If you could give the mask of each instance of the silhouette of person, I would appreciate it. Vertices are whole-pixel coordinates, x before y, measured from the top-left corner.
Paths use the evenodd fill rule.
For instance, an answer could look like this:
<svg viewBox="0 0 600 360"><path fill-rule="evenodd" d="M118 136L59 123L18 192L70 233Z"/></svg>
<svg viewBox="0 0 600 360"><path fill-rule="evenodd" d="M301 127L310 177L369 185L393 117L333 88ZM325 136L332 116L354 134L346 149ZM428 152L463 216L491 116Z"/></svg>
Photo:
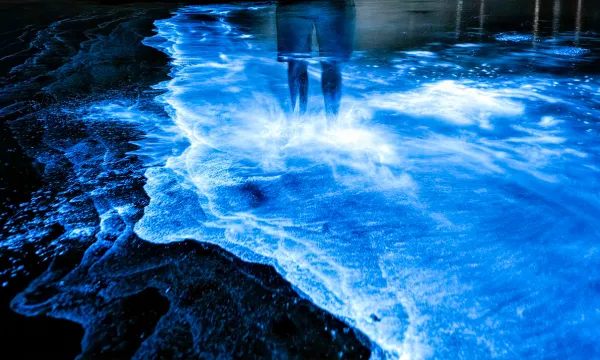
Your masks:
<svg viewBox="0 0 600 360"><path fill-rule="evenodd" d="M319 59L322 69L321 82L326 114L329 124L336 119L340 108L342 80L341 69L344 63L348 61L353 51L355 24L355 13L354 0L280 0L277 6L277 20L278 61L288 62L288 83L292 104L292 110L299 102L299 114L305 114L307 107L308 84L307 59L312 58L312 35L315 28L319 51Z"/></svg>

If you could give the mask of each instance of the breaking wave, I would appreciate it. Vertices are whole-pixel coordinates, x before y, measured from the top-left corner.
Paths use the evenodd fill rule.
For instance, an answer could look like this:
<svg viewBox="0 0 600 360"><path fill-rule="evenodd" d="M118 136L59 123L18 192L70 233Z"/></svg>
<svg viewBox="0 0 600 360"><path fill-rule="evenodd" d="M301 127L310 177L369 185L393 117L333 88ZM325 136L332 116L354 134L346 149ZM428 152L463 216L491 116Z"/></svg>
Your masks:
<svg viewBox="0 0 600 360"><path fill-rule="evenodd" d="M137 152L153 162L146 172L146 191L151 200L134 231L146 241L164 243L190 239L217 244L245 260L272 265L307 298L364 332L378 349L375 356L396 358L459 357L571 356L599 353L594 337L600 318L591 299L597 298L600 229L596 226L600 215L596 105L573 93L599 94L598 81L591 78L572 79L538 75L513 76L504 59L486 59L474 66L473 46L453 46L398 53L383 61L378 55L360 51L344 70L345 91L339 123L326 127L318 86L312 84L309 114L299 118L288 112L285 64L277 63L273 37L235 24L231 19L238 12L268 24L273 8L243 8L225 5L214 7L185 7L166 20L156 21L158 34L144 41L172 57L171 80L156 87L165 92L157 98L171 117L159 121L140 109L111 104L98 104L97 112L154 126ZM310 64L311 83L319 76L318 64ZM509 63L519 68L518 57Z"/></svg>

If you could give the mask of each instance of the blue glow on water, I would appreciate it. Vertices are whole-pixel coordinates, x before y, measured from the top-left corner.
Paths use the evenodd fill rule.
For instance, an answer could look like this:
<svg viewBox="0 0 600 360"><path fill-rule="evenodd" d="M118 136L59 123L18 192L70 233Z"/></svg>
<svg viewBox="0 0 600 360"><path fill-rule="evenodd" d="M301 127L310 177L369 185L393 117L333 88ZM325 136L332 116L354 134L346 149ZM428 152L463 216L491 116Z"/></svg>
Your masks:
<svg viewBox="0 0 600 360"><path fill-rule="evenodd" d="M318 82L319 66L312 63L309 113L304 117L289 115L285 64L277 63L274 40L263 33L250 33L228 19L238 11L258 19L274 15L269 9L225 7L189 7L179 10L172 18L155 22L159 33L145 42L172 56L172 80L156 86L167 91L158 98L170 116L166 119L120 103L95 105L98 118L109 116L137 122L150 130L138 152L149 159L146 190L151 200L134 231L145 240L162 243L191 239L215 243L247 260L271 264L306 297L364 332L381 350L380 356L395 358L517 358L587 358L598 356L600 260L600 174L598 130L600 79L593 75L557 75L547 69L594 61L587 50L558 41L533 46L528 35L500 34L493 43L430 44L416 50L393 53L357 50L344 70L344 94L339 122L327 129Z"/></svg>

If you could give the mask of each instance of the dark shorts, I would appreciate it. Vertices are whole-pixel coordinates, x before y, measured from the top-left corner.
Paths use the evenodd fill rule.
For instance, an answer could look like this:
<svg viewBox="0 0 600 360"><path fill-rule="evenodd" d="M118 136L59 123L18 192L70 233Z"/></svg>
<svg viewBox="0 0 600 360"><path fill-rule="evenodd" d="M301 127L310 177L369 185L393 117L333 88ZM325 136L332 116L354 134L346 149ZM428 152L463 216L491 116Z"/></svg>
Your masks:
<svg viewBox="0 0 600 360"><path fill-rule="evenodd" d="M316 29L316 35L319 48L319 55L322 61L347 61L351 56L353 49L355 26L355 9L353 3L349 1L320 0L302 1L294 3L280 3L277 7L277 29L278 51L278 61L285 61L306 59L312 57L312 40L313 28Z"/></svg>

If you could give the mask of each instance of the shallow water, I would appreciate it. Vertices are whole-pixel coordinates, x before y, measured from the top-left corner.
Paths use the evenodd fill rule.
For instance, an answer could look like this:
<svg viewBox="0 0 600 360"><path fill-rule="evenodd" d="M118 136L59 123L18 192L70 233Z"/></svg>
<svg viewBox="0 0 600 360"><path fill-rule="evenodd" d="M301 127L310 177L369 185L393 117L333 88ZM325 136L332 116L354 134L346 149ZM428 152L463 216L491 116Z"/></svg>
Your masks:
<svg viewBox="0 0 600 360"><path fill-rule="evenodd" d="M149 133L135 153L148 161L146 192L151 200L134 231L146 241L165 243L190 239L214 243L248 261L270 264L306 297L365 333L374 344L375 356L398 358L592 358L600 355L599 264L600 177L599 148L600 75L597 71L600 39L587 15L598 10L589 5L536 2L515 12L512 4L457 1L394 5L390 2L356 4L356 38L353 56L343 69L343 98L338 122L327 127L322 102L319 61L310 60L309 111L304 117L290 112L285 64L277 61L274 5L183 6L169 19L156 21L157 35L146 39L145 44L167 53L172 59L171 80L155 86L165 92L156 99L170 114L165 118L135 104L106 101L84 106L90 120L114 119L135 124Z"/></svg>

